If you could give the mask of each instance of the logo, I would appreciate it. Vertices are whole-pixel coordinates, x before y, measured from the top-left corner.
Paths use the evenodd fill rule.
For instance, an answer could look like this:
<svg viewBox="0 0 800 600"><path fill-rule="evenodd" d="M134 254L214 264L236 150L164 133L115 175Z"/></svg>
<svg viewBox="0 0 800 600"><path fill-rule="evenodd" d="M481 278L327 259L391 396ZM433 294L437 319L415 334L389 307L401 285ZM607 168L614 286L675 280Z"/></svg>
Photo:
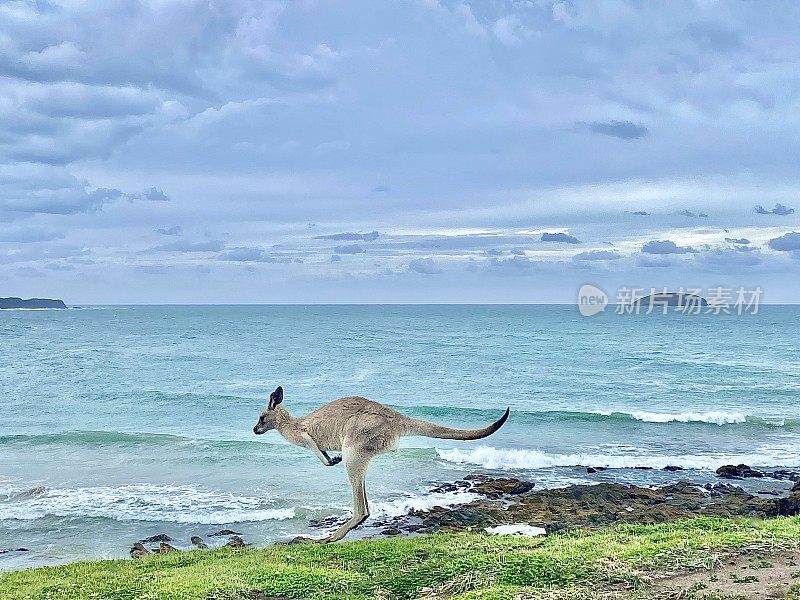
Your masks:
<svg viewBox="0 0 800 600"><path fill-rule="evenodd" d="M593 316L604 311L609 301L608 293L598 287L591 284L583 284L578 291L578 309L581 315L587 317Z"/></svg>

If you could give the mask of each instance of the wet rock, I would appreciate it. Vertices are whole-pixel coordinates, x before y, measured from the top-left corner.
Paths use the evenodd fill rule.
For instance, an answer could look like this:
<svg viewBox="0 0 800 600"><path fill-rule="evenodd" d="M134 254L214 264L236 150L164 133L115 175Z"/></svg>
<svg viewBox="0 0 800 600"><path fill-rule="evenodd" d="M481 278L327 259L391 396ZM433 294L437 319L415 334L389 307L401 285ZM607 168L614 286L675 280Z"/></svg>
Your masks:
<svg viewBox="0 0 800 600"><path fill-rule="evenodd" d="M190 539L191 543L195 546L200 549L207 549L208 545L204 542L202 538L198 536L192 536Z"/></svg>
<svg viewBox="0 0 800 600"><path fill-rule="evenodd" d="M345 523L348 519L345 517L333 515L319 519L310 519L307 525L311 528L320 528L324 529L337 527Z"/></svg>
<svg viewBox="0 0 800 600"><path fill-rule="evenodd" d="M603 467L597 466L599 467L587 467L585 471L589 474L591 474L607 470L607 467Z"/></svg>
<svg viewBox="0 0 800 600"><path fill-rule="evenodd" d="M166 534L160 534L158 535L152 536L139 541L143 544L159 543L166 542L170 542L174 540Z"/></svg>
<svg viewBox="0 0 800 600"><path fill-rule="evenodd" d="M764 477L764 473L760 471L756 470L745 464L741 464L737 465L723 465L716 470L716 475L721 478L730 479L759 478Z"/></svg>
<svg viewBox="0 0 800 600"><path fill-rule="evenodd" d="M207 537L228 536L241 536L242 534L238 532L228 529L223 529L213 533L209 533Z"/></svg>
<svg viewBox="0 0 800 600"><path fill-rule="evenodd" d="M653 470L653 467L647 466L635 466L634 469L637 470Z"/></svg>
<svg viewBox="0 0 800 600"><path fill-rule="evenodd" d="M389 528L383 529L380 533L387 536L393 536L400 535L402 534L402 530L396 527L391 527Z"/></svg>
<svg viewBox="0 0 800 600"><path fill-rule="evenodd" d="M525 481L513 478L497 478L479 482L472 487L470 491L492 498L498 498L507 495L518 495L526 493L532 490L535 485L533 482Z"/></svg>
<svg viewBox="0 0 800 600"><path fill-rule="evenodd" d="M471 487L473 485L472 481L482 481L488 478L481 476L467 476L467 478L454 482L448 482L437 486L431 489L431 493L449 493L461 491Z"/></svg>
<svg viewBox="0 0 800 600"><path fill-rule="evenodd" d="M684 470L683 467L672 465L668 465L663 468L663 470L671 472L675 472Z"/></svg>
<svg viewBox="0 0 800 600"><path fill-rule="evenodd" d="M134 543L130 551L131 558L136 559L141 558L145 556L152 554L142 543L138 542Z"/></svg>
<svg viewBox="0 0 800 600"><path fill-rule="evenodd" d="M764 474L775 479L792 481L796 482L800 482L800 471L789 470L785 469L783 469L768 473Z"/></svg>
<svg viewBox="0 0 800 600"><path fill-rule="evenodd" d="M166 554L170 553L179 552L178 549L165 542L161 542L159 545L158 552L160 554Z"/></svg>
<svg viewBox="0 0 800 600"><path fill-rule="evenodd" d="M28 552L30 551L26 548L21 547L15 549L11 548L11 549L0 548L0 555L14 553L23 553Z"/></svg>
<svg viewBox="0 0 800 600"><path fill-rule="evenodd" d="M238 549L244 548L246 545L243 539L238 535L233 535L230 539L225 545L227 547Z"/></svg>

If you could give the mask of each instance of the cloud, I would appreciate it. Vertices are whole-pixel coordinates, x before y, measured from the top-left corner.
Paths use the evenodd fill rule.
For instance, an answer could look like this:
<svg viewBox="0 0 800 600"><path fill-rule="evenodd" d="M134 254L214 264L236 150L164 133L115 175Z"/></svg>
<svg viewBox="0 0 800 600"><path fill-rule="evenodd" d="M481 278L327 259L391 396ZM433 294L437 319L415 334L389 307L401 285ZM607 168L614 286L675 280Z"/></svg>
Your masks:
<svg viewBox="0 0 800 600"><path fill-rule="evenodd" d="M439 274L443 272L442 270L432 258L421 258L410 261L409 265L409 269L414 272L428 275Z"/></svg>
<svg viewBox="0 0 800 600"><path fill-rule="evenodd" d="M701 253L698 257L701 263L714 268L750 267L762 264L762 257L756 252L742 252L737 249L722 249L718 248Z"/></svg>
<svg viewBox="0 0 800 600"><path fill-rule="evenodd" d="M564 233L548 233L546 232L541 235L541 242L557 242L573 244L577 244L582 243L577 238L571 235Z"/></svg>
<svg viewBox="0 0 800 600"><path fill-rule="evenodd" d="M642 210L637 210L635 211L626 211L633 215L642 216L648 216L652 213Z"/></svg>
<svg viewBox="0 0 800 600"><path fill-rule="evenodd" d="M12 247L4 252L0 249L0 263L8 264L12 263L29 262L50 261L60 259L65 259L88 256L91 252L89 249L82 247L69 244L53 244L49 245L33 244L20 247Z"/></svg>
<svg viewBox="0 0 800 600"><path fill-rule="evenodd" d="M159 190L152 188L140 194L128 194L114 188L97 187L93 188L87 181L79 179L63 167L26 163L13 165L0 165L0 212L15 213L26 215L38 214L67 215L100 211L104 206L117 200L126 199L133 201L144 199L159 200L167 197Z"/></svg>
<svg viewBox="0 0 800 600"><path fill-rule="evenodd" d="M131 196L131 199L141 199L151 201L162 202L169 201L169 198L162 190L155 187L151 187L144 192Z"/></svg>
<svg viewBox="0 0 800 600"><path fill-rule="evenodd" d="M369 233L354 233L350 232L346 233L339 233L319 236L315 236L314 239L325 239L339 241L373 241L378 239L380 235L378 231L373 231Z"/></svg>
<svg viewBox="0 0 800 600"><path fill-rule="evenodd" d="M516 248L511 248L509 252L513 255L521 256L525 256L525 252L523 249L514 247Z"/></svg>
<svg viewBox="0 0 800 600"><path fill-rule="evenodd" d="M182 227L180 225L177 225L166 228L159 228L154 231L160 235L171 236L176 236L181 235L182 231Z"/></svg>
<svg viewBox="0 0 800 600"><path fill-rule="evenodd" d="M639 139L648 135L648 129L642 125L636 124L630 121L611 120L607 122L599 122L597 121L589 123L589 129L595 133L627 140Z"/></svg>
<svg viewBox="0 0 800 600"><path fill-rule="evenodd" d="M218 252L224 249L224 243L219 240L211 240L203 242L190 242L186 239L173 242L153 247L150 251L165 252L182 252L187 253L210 252Z"/></svg>
<svg viewBox="0 0 800 600"><path fill-rule="evenodd" d="M500 249L494 248L490 248L485 251L486 256L502 256L504 252Z"/></svg>
<svg viewBox="0 0 800 600"><path fill-rule="evenodd" d="M65 238L65 233L63 232L37 228L33 227L10 227L6 228L0 228L0 242L30 243L37 242L43 242L61 239Z"/></svg>
<svg viewBox="0 0 800 600"><path fill-rule="evenodd" d="M277 263L286 264L303 262L300 258L295 258L285 255L273 255L261 248L253 247L236 247L220 253L216 258L221 261L249 263L257 262L260 263Z"/></svg>
<svg viewBox="0 0 800 600"><path fill-rule="evenodd" d="M775 207L769 210L765 209L762 205L757 205L754 209L756 213L764 215L772 214L773 215L785 216L793 214L795 212L794 208L789 207L779 203L776 203Z"/></svg>
<svg viewBox="0 0 800 600"><path fill-rule="evenodd" d="M726 237L725 240L728 243L736 245L745 245L750 244L750 240L746 238L734 238Z"/></svg>
<svg viewBox="0 0 800 600"><path fill-rule="evenodd" d="M641 252L647 254L656 254L660 255L675 254L697 253L697 250L689 246L679 246L674 242L670 240L653 240L646 243L642 246Z"/></svg>
<svg viewBox="0 0 800 600"><path fill-rule="evenodd" d="M768 242L768 246L772 249L778 251L796 251L800 250L800 233L796 232L791 232L777 238L770 239Z"/></svg>
<svg viewBox="0 0 800 600"><path fill-rule="evenodd" d="M699 217L702 218L707 218L710 216L704 212L695 213L689 210L683 209L676 214L683 216L693 218Z"/></svg>
<svg viewBox="0 0 800 600"><path fill-rule="evenodd" d="M573 256L573 260L580 261L603 261L618 260L624 257L617 252L605 250L593 250L580 253Z"/></svg>
<svg viewBox="0 0 800 600"><path fill-rule="evenodd" d="M357 244L352 244L348 245L339 245L334 248L334 252L337 254L348 254L352 255L366 252L364 248Z"/></svg>

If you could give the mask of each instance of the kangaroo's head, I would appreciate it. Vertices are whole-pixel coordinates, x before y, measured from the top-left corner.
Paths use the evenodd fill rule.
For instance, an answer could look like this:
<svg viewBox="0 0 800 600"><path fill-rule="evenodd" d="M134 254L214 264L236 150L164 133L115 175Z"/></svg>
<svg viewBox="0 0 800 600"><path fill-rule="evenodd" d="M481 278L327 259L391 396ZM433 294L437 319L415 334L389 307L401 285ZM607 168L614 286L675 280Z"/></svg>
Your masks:
<svg viewBox="0 0 800 600"><path fill-rule="evenodd" d="M268 431L276 428L276 410L283 399L283 390L280 385L270 395L269 402L267 408L262 412L258 421L252 431L257 435L265 434Z"/></svg>

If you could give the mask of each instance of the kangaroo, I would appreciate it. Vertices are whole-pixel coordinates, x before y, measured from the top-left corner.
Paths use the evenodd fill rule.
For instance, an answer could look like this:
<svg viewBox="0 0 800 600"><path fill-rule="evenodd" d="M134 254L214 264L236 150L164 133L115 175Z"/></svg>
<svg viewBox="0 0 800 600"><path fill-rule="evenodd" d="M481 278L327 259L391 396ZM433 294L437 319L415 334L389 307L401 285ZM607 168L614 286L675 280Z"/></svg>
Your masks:
<svg viewBox="0 0 800 600"><path fill-rule="evenodd" d="M473 430L454 429L422 420L413 419L378 403L359 396L339 398L303 417L294 417L282 406L283 388L279 386L270 395L269 402L252 431L258 436L274 429L290 443L311 450L325 466L333 466L343 461L352 489L353 514L351 519L327 537L316 541L325 542L338 541L366 520L370 515L366 492L366 472L370 460L379 454L396 450L400 436L422 436L434 438L460 440L478 440L494 433L506 422L510 411L509 407L499 420L484 428ZM330 456L327 451L341 451L341 456Z"/></svg>

